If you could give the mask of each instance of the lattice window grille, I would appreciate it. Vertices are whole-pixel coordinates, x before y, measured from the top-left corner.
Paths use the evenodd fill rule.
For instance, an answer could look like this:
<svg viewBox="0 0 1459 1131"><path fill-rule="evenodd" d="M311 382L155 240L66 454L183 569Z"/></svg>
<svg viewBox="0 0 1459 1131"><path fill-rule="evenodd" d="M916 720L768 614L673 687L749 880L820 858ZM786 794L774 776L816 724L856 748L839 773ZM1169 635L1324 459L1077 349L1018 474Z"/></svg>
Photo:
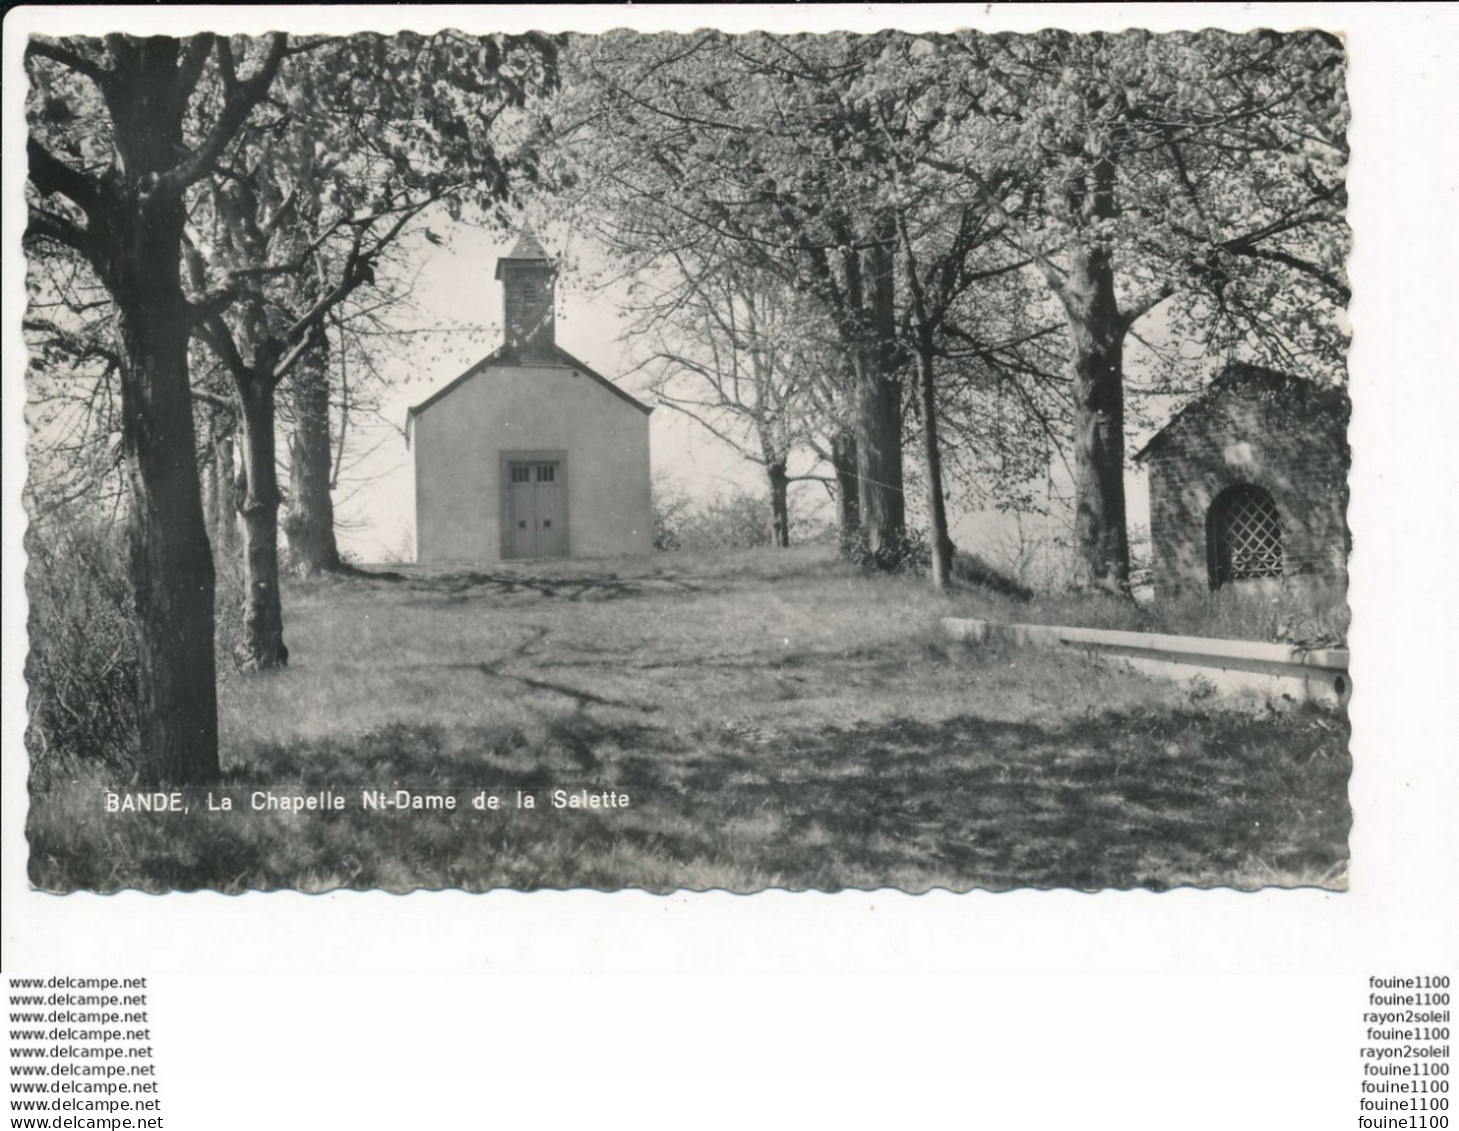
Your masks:
<svg viewBox="0 0 1459 1131"><path fill-rule="evenodd" d="M1280 520L1274 503L1267 493L1257 488L1241 488L1230 493L1220 502L1221 510L1216 521L1218 582L1280 577L1283 573L1283 550Z"/></svg>

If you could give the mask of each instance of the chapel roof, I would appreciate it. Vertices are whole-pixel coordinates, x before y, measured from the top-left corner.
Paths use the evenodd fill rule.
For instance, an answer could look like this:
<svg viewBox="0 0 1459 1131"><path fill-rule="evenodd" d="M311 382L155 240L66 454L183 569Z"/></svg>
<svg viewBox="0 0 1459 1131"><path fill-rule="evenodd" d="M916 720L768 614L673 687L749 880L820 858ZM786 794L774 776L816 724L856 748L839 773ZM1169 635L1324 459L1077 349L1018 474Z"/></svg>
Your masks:
<svg viewBox="0 0 1459 1131"><path fill-rule="evenodd" d="M551 263L551 258L530 225L525 225L521 230L515 243L507 255L500 257L497 262L495 276L499 281L502 276L502 264L508 261Z"/></svg>
<svg viewBox="0 0 1459 1131"><path fill-rule="evenodd" d="M488 369L496 367L519 368L520 360L508 346L503 344L426 399L408 409L406 427L408 443L415 418L474 376ZM543 364L573 370L606 389L618 398L647 415L652 413L653 407L644 403L598 372L557 345L553 344L548 347L548 358L532 362L535 367Z"/></svg>
<svg viewBox="0 0 1459 1131"><path fill-rule="evenodd" d="M1276 397L1309 396L1311 408L1345 421L1350 409L1346 391L1338 386L1320 384L1312 380L1244 362L1234 361L1228 364L1215 379L1174 414L1164 427L1157 431L1132 458L1137 462L1143 461L1169 436L1197 420L1218 401L1230 395L1264 393Z"/></svg>
<svg viewBox="0 0 1459 1131"><path fill-rule="evenodd" d="M494 367L519 368L522 360L517 351L507 345L502 345L423 401L409 408L407 416L407 439L410 435L412 423L417 416L477 374ZM605 388L617 397L647 415L652 412L652 407L643 403L610 380L554 343L549 343L543 356L534 359L530 364L565 368L581 374ZM498 260L496 278L501 279L501 264L507 260L550 263L550 258L531 226L524 226L510 252Z"/></svg>

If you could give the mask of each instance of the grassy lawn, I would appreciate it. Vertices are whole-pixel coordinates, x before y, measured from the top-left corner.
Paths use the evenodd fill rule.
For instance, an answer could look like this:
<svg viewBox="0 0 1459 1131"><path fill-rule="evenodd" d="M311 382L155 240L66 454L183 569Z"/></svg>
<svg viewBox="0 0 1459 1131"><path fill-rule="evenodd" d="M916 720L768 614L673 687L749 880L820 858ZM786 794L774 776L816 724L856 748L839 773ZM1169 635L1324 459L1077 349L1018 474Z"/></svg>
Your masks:
<svg viewBox="0 0 1459 1131"><path fill-rule="evenodd" d="M1324 710L1194 698L1181 688L1057 653L949 645L936 634L939 615L996 615L998 603L973 589L939 599L920 580L863 576L814 546L795 550L457 570L401 566L402 579L347 579L295 584L284 594L291 667L283 673L227 676L220 693L226 780L213 797L233 800L233 812L207 812L198 793L186 813L105 813L105 775L81 776L31 800L31 879L45 889L593 888L700 889L1126 887L1310 885L1345 887L1349 822L1347 721ZM289 796L332 790L347 800L342 812L252 811L254 790ZM362 790L455 796L455 811L364 810ZM626 809L552 809L551 790L627 793ZM482 792L501 798L498 811L476 811L469 800ZM535 797L537 809L516 808L517 791Z"/></svg>

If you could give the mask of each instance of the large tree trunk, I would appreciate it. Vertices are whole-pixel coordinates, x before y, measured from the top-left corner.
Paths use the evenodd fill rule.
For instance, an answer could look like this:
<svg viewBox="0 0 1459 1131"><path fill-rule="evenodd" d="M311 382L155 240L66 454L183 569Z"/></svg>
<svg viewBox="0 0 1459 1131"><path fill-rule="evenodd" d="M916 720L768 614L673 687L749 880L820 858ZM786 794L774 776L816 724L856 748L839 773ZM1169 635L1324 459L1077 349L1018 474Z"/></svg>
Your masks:
<svg viewBox="0 0 1459 1131"><path fill-rule="evenodd" d="M1126 324L1117 306L1111 257L1105 249L1084 247L1070 256L1070 270L1060 292L1068 323L1072 358L1075 461L1075 534L1078 572L1083 585L1118 592L1128 590L1129 563L1124 490L1124 439L1122 354Z"/></svg>
<svg viewBox="0 0 1459 1131"><path fill-rule="evenodd" d="M141 270L125 301L116 291L123 405L123 432L129 484L129 565L136 606L139 673L139 776L145 784L184 784L214 780L219 774L213 640L214 570L203 517L194 448L187 351L189 332L180 289L169 290L162 256L151 253L152 270ZM147 236L133 241L135 255L148 255L144 247L154 241L172 252L172 271L176 279L176 238Z"/></svg>
<svg viewBox="0 0 1459 1131"><path fill-rule="evenodd" d="M291 568L298 576L314 576L342 568L335 536L333 507L330 488L331 456L328 350L323 339L300 358L291 377L295 423L290 445L290 507L284 526L288 543Z"/></svg>
<svg viewBox="0 0 1459 1131"><path fill-rule="evenodd" d="M831 437L831 460L836 482L836 513L842 548L849 547L859 528L859 482L857 474L857 446L854 432L844 429Z"/></svg>
<svg viewBox="0 0 1459 1131"><path fill-rule="evenodd" d="M855 353L857 469L859 484L859 515L871 562L879 569L895 569L900 563L905 546L905 518L902 465L902 395L895 359L895 318L892 240L896 232L890 217L878 225L878 239L864 254L869 323Z"/></svg>
<svg viewBox="0 0 1459 1131"><path fill-rule="evenodd" d="M919 350L919 390L923 421L922 437L927 474L928 505L931 524L931 571L933 586L938 589L946 589L951 578L953 548L948 529L943 489L937 422L932 342L924 339Z"/></svg>
<svg viewBox="0 0 1459 1131"><path fill-rule="evenodd" d="M186 216L180 192L155 176L171 167L183 145L174 92L178 41L160 38L138 41L110 95L119 174L103 183L105 223L93 224L93 260L114 301L121 386L123 447L127 467L129 568L135 599L139 673L139 777L144 784L175 785L215 780L219 774L214 647L214 575L199 486L188 359L190 316L181 283L179 250Z"/></svg>
<svg viewBox="0 0 1459 1131"><path fill-rule="evenodd" d="M789 481L785 461L774 461L766 465L767 477L769 482L771 515L770 531L773 545L779 548L788 548L790 544L789 531L788 492Z"/></svg>
<svg viewBox="0 0 1459 1131"><path fill-rule="evenodd" d="M245 671L266 670L287 665L288 649L284 646L278 558L278 522L280 502L275 461L275 436L274 386L267 380L255 379L237 382L242 406L244 469L238 508L243 520L245 580L243 635L237 649L238 666Z"/></svg>

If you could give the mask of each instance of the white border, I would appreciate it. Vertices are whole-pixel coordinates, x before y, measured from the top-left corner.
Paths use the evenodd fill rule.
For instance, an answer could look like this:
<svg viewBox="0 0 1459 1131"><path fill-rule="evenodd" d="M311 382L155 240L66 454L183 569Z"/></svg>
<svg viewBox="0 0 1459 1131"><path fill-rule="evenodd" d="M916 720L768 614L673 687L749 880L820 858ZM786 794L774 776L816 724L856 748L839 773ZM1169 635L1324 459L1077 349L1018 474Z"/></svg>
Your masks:
<svg viewBox="0 0 1459 1131"><path fill-rule="evenodd" d="M1455 271L1459 263L1459 155L1454 124L1459 56L1459 18L1445 5L1252 5L857 6L376 8L18 8L6 14L4 45L4 528L4 968L8 973L118 969L181 973L388 972L779 972L1043 974L1354 974L1376 969L1456 966L1459 857L1453 664L1444 631L1455 623L1455 501L1459 385ZM1317 26L1343 31L1351 50L1355 340L1351 357L1355 462L1352 479L1355 809L1350 892L1009 893L705 896L569 893L462 895L45 896L29 892L25 877L22 668L24 612L19 496L24 435L19 394L24 353L18 327L22 305L23 43L29 30L85 32L163 23L172 34L198 29L336 28L343 19L378 28L457 26L680 29L712 23L736 30L976 26L984 29Z"/></svg>

